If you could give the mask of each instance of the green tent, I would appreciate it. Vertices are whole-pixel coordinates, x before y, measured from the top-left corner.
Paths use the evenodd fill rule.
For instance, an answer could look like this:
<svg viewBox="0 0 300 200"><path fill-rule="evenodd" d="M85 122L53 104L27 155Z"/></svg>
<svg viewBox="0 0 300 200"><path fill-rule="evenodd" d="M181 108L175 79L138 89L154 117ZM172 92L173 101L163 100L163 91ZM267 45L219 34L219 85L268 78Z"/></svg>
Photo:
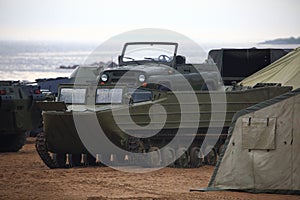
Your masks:
<svg viewBox="0 0 300 200"><path fill-rule="evenodd" d="M257 84L258 83L280 83L285 86L292 86L294 90L295 89L300 88L300 47L299 47L294 50L280 59L259 71L241 81L240 84L244 85L245 86L253 86Z"/></svg>
<svg viewBox="0 0 300 200"><path fill-rule="evenodd" d="M197 191L208 191L225 190L244 191L258 193L271 193L300 194L300 156L299 152L300 146L300 125L299 121L300 109L300 89L293 91L258 104L236 113L233 119L228 135L212 177L207 188L196 190Z"/></svg>

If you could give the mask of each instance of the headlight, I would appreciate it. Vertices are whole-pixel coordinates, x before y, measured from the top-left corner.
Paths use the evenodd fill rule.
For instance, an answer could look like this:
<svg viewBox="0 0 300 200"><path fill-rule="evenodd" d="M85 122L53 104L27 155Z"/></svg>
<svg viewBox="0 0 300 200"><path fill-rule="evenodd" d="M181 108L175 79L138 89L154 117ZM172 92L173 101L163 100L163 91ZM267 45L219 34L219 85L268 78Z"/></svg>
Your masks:
<svg viewBox="0 0 300 200"><path fill-rule="evenodd" d="M106 82L108 81L108 75L106 74L102 74L101 77L101 81Z"/></svg>
<svg viewBox="0 0 300 200"><path fill-rule="evenodd" d="M138 76L138 80L141 82L144 82L146 78L145 75L142 74Z"/></svg>

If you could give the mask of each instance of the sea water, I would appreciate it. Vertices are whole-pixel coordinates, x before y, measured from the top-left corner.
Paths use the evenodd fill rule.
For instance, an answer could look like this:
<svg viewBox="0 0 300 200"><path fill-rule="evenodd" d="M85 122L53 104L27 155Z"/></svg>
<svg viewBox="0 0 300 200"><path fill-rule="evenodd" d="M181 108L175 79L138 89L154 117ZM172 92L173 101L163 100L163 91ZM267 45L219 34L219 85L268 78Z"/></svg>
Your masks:
<svg viewBox="0 0 300 200"><path fill-rule="evenodd" d="M10 80L33 81L39 78L44 78L67 77L72 73L73 69L61 69L60 66L68 66L90 64L89 56L94 53L101 44L100 42L82 42L40 41L0 41L0 80ZM232 44L226 44L217 43L213 44L199 44L203 51L202 54L195 52L188 52L191 56L191 62L198 62L203 61L207 58L207 54L211 49L226 48L251 48L255 47L260 48L296 48L298 45L283 45L279 46L265 45L258 45L254 43ZM104 57L100 56L93 61L100 62L117 61L117 59L109 56Z"/></svg>
<svg viewBox="0 0 300 200"><path fill-rule="evenodd" d="M72 70L70 69L60 69L60 65L71 66L83 63L88 54L95 48L96 44L87 43L65 42L52 42L30 41L0 41L0 80L20 80L33 81L38 78L44 78L67 77L71 74Z"/></svg>

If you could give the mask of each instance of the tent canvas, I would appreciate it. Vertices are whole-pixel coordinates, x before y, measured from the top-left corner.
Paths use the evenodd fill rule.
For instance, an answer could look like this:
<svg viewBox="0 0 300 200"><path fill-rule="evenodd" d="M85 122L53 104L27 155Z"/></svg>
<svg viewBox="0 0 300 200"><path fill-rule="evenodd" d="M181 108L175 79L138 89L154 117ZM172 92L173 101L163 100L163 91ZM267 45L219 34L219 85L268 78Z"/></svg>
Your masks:
<svg viewBox="0 0 300 200"><path fill-rule="evenodd" d="M295 89L300 88L300 46L293 51L268 66L246 78L239 83L245 86L253 86L258 83L280 83L285 86L292 86L294 90Z"/></svg>
<svg viewBox="0 0 300 200"><path fill-rule="evenodd" d="M280 83L286 86L293 86L294 91L250 107L235 114L223 149L207 189L200 189L200 191L231 190L245 191L258 193L261 192L295 194L300 194L300 155L298 152L300 148L300 108L300 89L295 89L300 87L300 47L293 51L267 67L240 82L246 86L253 86L259 83Z"/></svg>
<svg viewBox="0 0 300 200"><path fill-rule="evenodd" d="M214 190L239 190L251 192L264 192L277 193L300 194L300 156L299 152L300 148L300 90L296 90L291 92L253 106L239 112L234 116L230 130L212 177L208 186L204 191Z"/></svg>

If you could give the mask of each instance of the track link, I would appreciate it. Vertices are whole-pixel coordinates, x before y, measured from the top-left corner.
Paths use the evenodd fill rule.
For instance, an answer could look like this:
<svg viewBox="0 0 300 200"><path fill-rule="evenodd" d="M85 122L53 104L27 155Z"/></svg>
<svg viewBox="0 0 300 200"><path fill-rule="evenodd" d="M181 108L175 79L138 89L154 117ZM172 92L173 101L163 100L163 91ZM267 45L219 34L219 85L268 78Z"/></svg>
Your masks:
<svg viewBox="0 0 300 200"><path fill-rule="evenodd" d="M133 157L129 157L129 160L115 160L112 162L110 161L111 155L104 154L100 155L100 159L96 159L90 154L56 154L50 153L47 144L44 132L40 132L37 136L35 146L38 153L43 162L51 169L62 168L82 167L87 166L107 166L102 162L107 163L111 162L111 164L116 165L131 165L137 162L136 160L143 162L140 159L144 160L144 157L139 155ZM191 152L184 148L180 148L175 151L175 149L172 149L167 152L160 152L158 147L153 147L148 151L153 152L151 151L157 152L151 160L151 163L144 167L158 166L175 157L175 152L177 155L181 155L177 160L169 165L169 167L182 168L197 168L203 165L215 165L216 157L215 149L214 151L203 158L200 154L201 151L200 148L194 148ZM137 152L141 153L144 146L141 141L133 138L128 141L128 148L133 152Z"/></svg>
<svg viewBox="0 0 300 200"><path fill-rule="evenodd" d="M40 132L37 136L36 138L36 142L35 146L37 151L39 155L42 160L50 169L61 168L66 167L61 165L63 164L57 162L56 156L54 156L52 157L48 150L47 144L46 143L45 134L44 132Z"/></svg>

